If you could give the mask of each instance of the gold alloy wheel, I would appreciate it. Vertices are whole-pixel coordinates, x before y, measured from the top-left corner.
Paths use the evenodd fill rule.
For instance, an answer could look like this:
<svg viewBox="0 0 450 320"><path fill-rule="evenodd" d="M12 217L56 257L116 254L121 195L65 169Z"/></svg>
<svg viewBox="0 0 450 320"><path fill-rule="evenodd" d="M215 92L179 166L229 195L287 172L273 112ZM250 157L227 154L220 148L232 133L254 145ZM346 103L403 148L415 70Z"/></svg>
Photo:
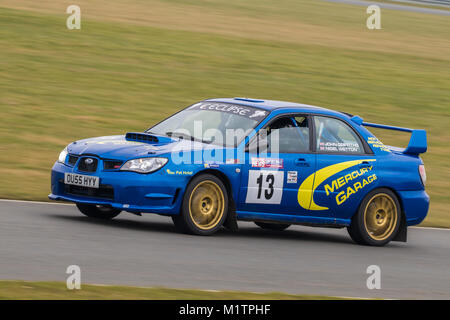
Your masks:
<svg viewBox="0 0 450 320"><path fill-rule="evenodd" d="M373 240L381 241L387 239L393 232L396 226L398 217L397 207L392 197L384 193L380 193L373 196L367 204L364 213L364 224L367 232Z"/></svg>
<svg viewBox="0 0 450 320"><path fill-rule="evenodd" d="M192 221L197 227L203 230L209 230L215 227L221 220L224 213L224 202L225 202L223 193L220 187L214 182L210 180L206 180L199 183L192 191L189 200L189 213Z"/></svg>

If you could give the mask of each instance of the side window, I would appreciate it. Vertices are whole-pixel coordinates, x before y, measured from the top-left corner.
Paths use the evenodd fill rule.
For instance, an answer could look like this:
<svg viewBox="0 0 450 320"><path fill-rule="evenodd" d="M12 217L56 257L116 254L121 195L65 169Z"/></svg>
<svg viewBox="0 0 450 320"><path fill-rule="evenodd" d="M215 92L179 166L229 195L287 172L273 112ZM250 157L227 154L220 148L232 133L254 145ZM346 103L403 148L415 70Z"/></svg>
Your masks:
<svg viewBox="0 0 450 320"><path fill-rule="evenodd" d="M327 117L315 116L314 120L316 135L316 141L317 151L321 153L341 153L345 154L364 153L364 148L359 138L353 130L343 121L336 119Z"/></svg>
<svg viewBox="0 0 450 320"><path fill-rule="evenodd" d="M252 140L249 145L249 150L252 152L256 152L260 153L264 152L269 153L304 153L310 151L309 140L309 126L307 117L301 116L294 117L290 116L278 118L270 123L269 125L259 131L255 139Z"/></svg>

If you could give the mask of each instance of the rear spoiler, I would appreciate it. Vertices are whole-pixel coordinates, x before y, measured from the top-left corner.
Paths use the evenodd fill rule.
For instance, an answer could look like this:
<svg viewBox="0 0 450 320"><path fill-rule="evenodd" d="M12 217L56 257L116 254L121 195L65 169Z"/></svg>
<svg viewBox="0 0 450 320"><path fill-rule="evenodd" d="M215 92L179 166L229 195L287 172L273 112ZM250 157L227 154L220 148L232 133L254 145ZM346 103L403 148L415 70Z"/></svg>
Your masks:
<svg viewBox="0 0 450 320"><path fill-rule="evenodd" d="M355 116L350 119L358 124L363 126L376 128L383 129L392 130L411 133L411 136L408 145L401 153L413 155L418 155L427 151L427 135L425 130L419 129L413 129L393 126L364 122L362 118L358 116Z"/></svg>

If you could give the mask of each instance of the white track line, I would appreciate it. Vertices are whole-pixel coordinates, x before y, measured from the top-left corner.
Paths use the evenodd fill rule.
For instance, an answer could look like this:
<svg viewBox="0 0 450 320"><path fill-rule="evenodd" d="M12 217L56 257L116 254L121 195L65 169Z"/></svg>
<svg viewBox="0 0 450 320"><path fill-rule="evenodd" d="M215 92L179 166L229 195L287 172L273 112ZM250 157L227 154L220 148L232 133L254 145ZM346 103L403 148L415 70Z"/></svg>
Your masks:
<svg viewBox="0 0 450 320"><path fill-rule="evenodd" d="M4 199L0 199L0 202L8 202L19 203L36 204L55 205L62 205L67 206L71 206L74 204L68 203L51 202L37 201L22 200Z"/></svg>
<svg viewBox="0 0 450 320"><path fill-rule="evenodd" d="M423 229L436 230L449 231L450 229L448 228L431 227L423 227L411 226L413 227L409 227L407 228Z"/></svg>
<svg viewBox="0 0 450 320"><path fill-rule="evenodd" d="M7 199L0 199L0 202L7 202L18 203L35 204L54 205L72 206L75 204L69 203L47 202L41 201L18 200L8 199ZM418 227L414 226L409 228L421 229L438 230L446 231L450 231L450 228L427 227Z"/></svg>

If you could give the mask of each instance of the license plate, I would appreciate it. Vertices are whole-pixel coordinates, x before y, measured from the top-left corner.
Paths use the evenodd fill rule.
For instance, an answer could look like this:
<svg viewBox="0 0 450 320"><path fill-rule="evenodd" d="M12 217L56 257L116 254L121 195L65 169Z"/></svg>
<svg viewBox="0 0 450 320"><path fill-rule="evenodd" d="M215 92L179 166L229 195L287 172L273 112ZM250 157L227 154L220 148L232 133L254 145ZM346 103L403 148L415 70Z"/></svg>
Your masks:
<svg viewBox="0 0 450 320"><path fill-rule="evenodd" d="M74 185L93 188L99 188L99 178L100 177L77 174L69 173L65 173L64 178L64 182L65 184Z"/></svg>

